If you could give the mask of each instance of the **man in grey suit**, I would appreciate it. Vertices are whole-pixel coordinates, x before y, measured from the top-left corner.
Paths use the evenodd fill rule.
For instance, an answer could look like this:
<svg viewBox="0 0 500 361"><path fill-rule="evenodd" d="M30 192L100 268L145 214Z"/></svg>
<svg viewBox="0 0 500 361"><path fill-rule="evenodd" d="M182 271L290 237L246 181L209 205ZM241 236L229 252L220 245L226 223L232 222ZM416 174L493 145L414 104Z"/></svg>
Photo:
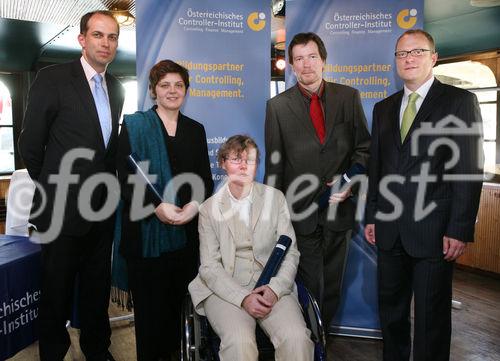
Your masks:
<svg viewBox="0 0 500 361"><path fill-rule="evenodd" d="M301 255L298 273L299 278L318 300L321 308L323 321L328 327L339 305L343 275L348 247L354 223L355 205L350 199L351 189L335 193L329 199L337 204L337 212L329 212L329 207L318 207L318 201L324 193L329 191L335 177L344 173L356 163L366 167L369 154L370 138L358 91L349 87L324 81L321 75L328 55L322 40L315 33L298 33L292 40L288 48L289 61L297 79L297 84L267 102L265 133L266 155L266 169L265 182L285 192L292 211L292 219L298 246Z"/></svg>
<svg viewBox="0 0 500 361"><path fill-rule="evenodd" d="M42 245L41 289L42 293L40 304L39 325L41 331L39 337L40 359L54 361L63 360L70 345L70 338L66 329L72 306L76 275L78 274L78 309L80 320L80 346L87 360L94 361L113 360L108 351L111 332L107 311L110 293L111 250L114 219L113 215L92 221L82 215L82 203L95 211L103 209L109 196L107 187L100 183L93 191L82 192L84 181L99 175L99 181L115 176L118 123L124 100L123 88L117 79L106 71L107 65L114 59L118 45L119 25L110 11L97 11L83 15L78 40L82 50L82 56L73 62L46 67L39 72L30 89L22 130L19 140L19 150L31 178L37 182L30 221L34 224L39 232L48 233L54 223L62 223L53 241ZM64 167L65 156L78 148L92 153L91 160L81 157L76 160L70 170L76 180L68 188L63 207L58 206L58 198L63 193L53 181Z"/></svg>
<svg viewBox="0 0 500 361"><path fill-rule="evenodd" d="M368 242L378 246L378 269L379 313L384 342L383 359L387 361L404 361L410 359L411 345L410 304L414 297L414 328L413 361L448 361L450 355L452 278L454 261L463 254L467 244L474 240L474 229L481 191L482 177L482 122L477 98L471 92L441 83L434 78L432 70L438 56L431 35L419 29L407 30L398 40L395 49L395 59L398 75L404 82L404 88L374 106L372 138L365 234Z"/></svg>

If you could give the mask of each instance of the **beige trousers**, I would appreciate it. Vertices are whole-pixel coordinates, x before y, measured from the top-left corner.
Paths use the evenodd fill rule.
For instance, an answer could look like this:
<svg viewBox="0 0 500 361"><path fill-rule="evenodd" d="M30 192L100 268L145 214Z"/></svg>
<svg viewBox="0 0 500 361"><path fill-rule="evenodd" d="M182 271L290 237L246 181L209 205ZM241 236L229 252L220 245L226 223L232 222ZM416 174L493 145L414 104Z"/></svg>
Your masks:
<svg viewBox="0 0 500 361"><path fill-rule="evenodd" d="M216 295L212 295L204 301L204 309L211 326L221 339L219 355L221 361L258 361L258 352L255 337L256 321L270 339L275 349L275 361L313 361L314 355L314 344L310 338L310 332L307 328L301 312L299 303L294 295L283 296L274 306L268 316L263 319L253 319L245 310L223 300Z"/></svg>

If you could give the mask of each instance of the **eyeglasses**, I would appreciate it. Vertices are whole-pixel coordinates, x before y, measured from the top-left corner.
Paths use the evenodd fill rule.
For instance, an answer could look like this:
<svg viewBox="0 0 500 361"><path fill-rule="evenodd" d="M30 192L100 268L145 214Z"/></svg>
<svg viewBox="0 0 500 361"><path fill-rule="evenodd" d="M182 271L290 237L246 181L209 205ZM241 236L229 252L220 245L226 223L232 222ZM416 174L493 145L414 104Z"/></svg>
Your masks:
<svg viewBox="0 0 500 361"><path fill-rule="evenodd" d="M394 53L395 57L401 59L405 58L409 55L413 56L414 57L418 57L422 55L423 55L424 52L433 52L432 50L426 49L411 49L413 50L405 51L406 50L397 51Z"/></svg>
<svg viewBox="0 0 500 361"><path fill-rule="evenodd" d="M237 157L232 157L230 158L226 158L231 164L235 164L239 165L240 164L244 161L247 165L255 165L257 161L256 159L244 159Z"/></svg>

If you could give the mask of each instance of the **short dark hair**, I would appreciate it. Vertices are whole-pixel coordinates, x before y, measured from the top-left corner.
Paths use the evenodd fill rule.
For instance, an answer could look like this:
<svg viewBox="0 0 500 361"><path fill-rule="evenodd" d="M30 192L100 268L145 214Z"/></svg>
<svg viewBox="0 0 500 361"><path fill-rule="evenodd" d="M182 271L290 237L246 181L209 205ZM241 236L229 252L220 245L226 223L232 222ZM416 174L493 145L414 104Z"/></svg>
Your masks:
<svg viewBox="0 0 500 361"><path fill-rule="evenodd" d="M404 36L409 35L424 35L429 43L430 50L433 52L436 52L435 42L432 36L427 32L421 29L411 29L406 31L400 36L399 36L396 42L395 48L397 51L397 46L399 42Z"/></svg>
<svg viewBox="0 0 500 361"><path fill-rule="evenodd" d="M171 60L167 59L166 60L162 60L153 66L150 71L149 78L149 88L153 99L156 99L156 86L161 79L167 74L172 73L176 73L180 75L184 83L186 88L186 93L189 86L189 73L187 69Z"/></svg>
<svg viewBox="0 0 500 361"><path fill-rule="evenodd" d="M233 135L225 141L219 149L218 154L218 162L220 166L228 156L233 152L239 156L242 152L251 148L256 148L256 159L258 164L260 160L260 153L258 147L256 143L250 136L246 135Z"/></svg>
<svg viewBox="0 0 500 361"><path fill-rule="evenodd" d="M299 33L294 36L290 43L288 47L288 57L289 63L293 65L293 55L292 51L294 46L299 45L305 45L311 41L315 42L318 48L320 57L324 61L326 61L327 55L327 51L323 42L321 38L316 34L312 32L308 32L306 33Z"/></svg>
<svg viewBox="0 0 500 361"><path fill-rule="evenodd" d="M118 22L111 11L103 10L97 10L95 11L89 12L82 16L80 22L80 34L84 34L87 32L88 28L88 23L92 16L98 14L106 16L112 18L116 24L118 29L118 35L120 31L120 27Z"/></svg>

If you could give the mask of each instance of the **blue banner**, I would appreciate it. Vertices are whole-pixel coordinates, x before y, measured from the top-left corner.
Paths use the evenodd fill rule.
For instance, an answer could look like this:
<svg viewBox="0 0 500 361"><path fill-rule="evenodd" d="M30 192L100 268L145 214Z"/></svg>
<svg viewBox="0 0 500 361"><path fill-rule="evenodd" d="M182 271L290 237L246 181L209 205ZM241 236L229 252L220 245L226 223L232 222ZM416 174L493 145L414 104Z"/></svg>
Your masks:
<svg viewBox="0 0 500 361"><path fill-rule="evenodd" d="M218 168L216 159L219 146L230 136L236 134L248 134L255 139L259 147L263 151L265 103L270 93L270 9L268 0L239 1L231 0L142 0L137 2L137 70L139 93L139 109L148 109L152 104L148 90L148 81L149 71L154 64L163 59L171 59L187 68L190 74L190 86L187 99L182 111L188 116L204 124L207 134L207 139L212 172L216 186L223 178L224 171ZM263 161L256 176L261 179L263 175Z"/></svg>
<svg viewBox="0 0 500 361"><path fill-rule="evenodd" d="M8 359L38 339L38 331L37 327L39 299L41 295L40 288L40 269L41 265L40 254L40 245L29 242L28 237L0 235L0 360Z"/></svg>
<svg viewBox="0 0 500 361"><path fill-rule="evenodd" d="M322 38L328 53L323 75L325 80L350 86L359 90L370 130L371 128L372 109L375 103L385 98L402 87L402 83L398 79L394 61L394 49L397 38L405 31L412 28L423 28L423 0L362 0L354 2L347 0L286 0L286 22L287 46L296 33L313 31ZM329 328L330 332L337 334L370 337L380 337L378 313L376 255L376 248L367 244L363 236L363 226L355 230L350 246L343 286L343 298L336 316ZM295 84L296 80L289 66L285 74L287 89Z"/></svg>
<svg viewBox="0 0 500 361"><path fill-rule="evenodd" d="M371 115L374 104L401 88L402 84L397 76L394 60L394 48L397 38L405 31L411 28L423 28L423 0L362 0L354 2L346 0L318 0L313 2L305 0L288 0L286 4L286 21L287 47L295 33L313 31L321 37L328 52L324 73L325 80L350 86L359 90L370 130L371 128ZM287 88L296 83L290 67L286 69L286 84Z"/></svg>

